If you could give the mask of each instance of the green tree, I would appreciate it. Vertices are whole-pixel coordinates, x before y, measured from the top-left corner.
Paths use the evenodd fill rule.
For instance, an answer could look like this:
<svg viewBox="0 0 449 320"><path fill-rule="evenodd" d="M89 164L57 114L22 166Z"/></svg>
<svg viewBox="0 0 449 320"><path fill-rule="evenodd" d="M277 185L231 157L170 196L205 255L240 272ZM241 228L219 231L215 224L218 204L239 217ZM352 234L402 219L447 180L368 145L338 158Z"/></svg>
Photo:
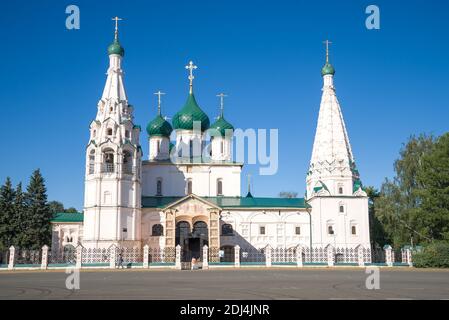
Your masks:
<svg viewBox="0 0 449 320"><path fill-rule="evenodd" d="M25 202L25 195L22 189L22 183L20 182L16 187L14 203L14 217L12 222L12 226L15 234L14 239L14 246L23 247L25 230L27 229L28 222L26 218L26 210L27 210Z"/></svg>
<svg viewBox="0 0 449 320"><path fill-rule="evenodd" d="M33 172L27 189L26 198L26 218L28 222L26 231L24 229L23 245L28 248L32 248L36 249L40 248L45 244L49 245L51 238L51 226L50 221L54 215L50 211L48 206L45 182L41 174L39 168Z"/></svg>
<svg viewBox="0 0 449 320"><path fill-rule="evenodd" d="M14 236L14 229L11 223L14 218L14 204L15 194L11 181L9 177L7 177L4 185L0 189L0 248L2 251L6 249L13 244Z"/></svg>
<svg viewBox="0 0 449 320"><path fill-rule="evenodd" d="M382 247L389 242L388 236L387 235L382 224L380 223L379 219L376 214L375 208L375 204L376 200L380 197L380 193L375 187L371 186L367 186L365 189L369 199L369 213L370 235L371 243L372 247Z"/></svg>
<svg viewBox="0 0 449 320"><path fill-rule="evenodd" d="M422 157L421 169L417 175L417 182L421 187L418 192L420 199L420 215L416 219L421 226L420 232L432 239L439 240L449 240L449 132L438 138L430 151Z"/></svg>
<svg viewBox="0 0 449 320"><path fill-rule="evenodd" d="M64 212L64 206L61 202L57 201L50 201L49 203L48 201L48 206L51 213L53 214L57 213Z"/></svg>
<svg viewBox="0 0 449 320"><path fill-rule="evenodd" d="M400 151L400 158L394 162L395 176L392 182L387 179L382 185L380 192L380 197L376 200L375 207L376 215L383 226L389 240L391 240L393 245L397 247L410 243L414 243L429 240L423 232L423 226L420 220L421 210L420 206L421 202L420 191L423 187L422 183L417 179L418 174L422 168L423 158L432 148L434 144L434 138L431 136L421 135L418 137L412 136L407 143Z"/></svg>
<svg viewBox="0 0 449 320"><path fill-rule="evenodd" d="M78 211L77 209L73 207L68 207L70 208L64 209L64 212L71 213L77 213Z"/></svg>

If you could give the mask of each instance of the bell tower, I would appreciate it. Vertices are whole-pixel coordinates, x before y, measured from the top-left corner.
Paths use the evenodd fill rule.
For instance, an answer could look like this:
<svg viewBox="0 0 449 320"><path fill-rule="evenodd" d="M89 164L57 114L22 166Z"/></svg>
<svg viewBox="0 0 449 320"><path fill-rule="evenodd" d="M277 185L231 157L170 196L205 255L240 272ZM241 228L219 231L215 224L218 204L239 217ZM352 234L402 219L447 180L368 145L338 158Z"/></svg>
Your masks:
<svg viewBox="0 0 449 320"><path fill-rule="evenodd" d="M133 107L128 102L123 80L123 70L121 66L124 55L124 49L121 45L118 38L118 22L121 18L115 17L115 35L112 44L108 47L109 63L106 82L102 96L98 103L96 118L90 125L90 138L86 150L86 168L85 177L83 246L88 247L97 247L106 248L113 244L132 247L140 245L141 193L141 161L142 153L139 141L140 127L133 124Z"/></svg>

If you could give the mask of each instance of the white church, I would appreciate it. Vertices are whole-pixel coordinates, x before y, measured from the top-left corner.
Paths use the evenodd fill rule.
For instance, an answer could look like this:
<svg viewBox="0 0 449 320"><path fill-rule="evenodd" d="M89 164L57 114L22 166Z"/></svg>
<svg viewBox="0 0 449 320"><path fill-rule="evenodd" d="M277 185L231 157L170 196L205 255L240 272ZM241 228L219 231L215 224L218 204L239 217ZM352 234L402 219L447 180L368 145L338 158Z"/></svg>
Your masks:
<svg viewBox="0 0 449 320"><path fill-rule="evenodd" d="M241 185L241 172L244 164L233 161L233 125L223 116L223 109L214 124L201 108L195 96L193 86L195 65L191 62L187 65L189 85L185 104L172 118L171 123L161 114L160 91L158 113L147 125L149 155L143 155L139 139L142 128L134 123L133 106L129 104L124 84L122 64L125 52L119 41L116 20L115 39L108 48L109 62L105 87L98 103L96 116L90 125L90 134L86 149L84 207L83 214L59 214L52 222L53 231L52 246L62 248L67 245L81 245L87 248L107 248L114 244L119 247L138 248L148 244L151 248L173 248L179 244L183 250L199 255L202 246L225 251L234 246L263 248L267 246L289 248L299 245L306 247L329 245L350 248L360 246L370 248L368 202L355 163L343 117L334 86L334 68L329 62L328 47L326 51L326 62L321 71L323 79L322 96L310 165L306 178L306 198L269 198L253 196L250 191L242 196ZM291 173L292 177L301 178L302 169Z"/></svg>

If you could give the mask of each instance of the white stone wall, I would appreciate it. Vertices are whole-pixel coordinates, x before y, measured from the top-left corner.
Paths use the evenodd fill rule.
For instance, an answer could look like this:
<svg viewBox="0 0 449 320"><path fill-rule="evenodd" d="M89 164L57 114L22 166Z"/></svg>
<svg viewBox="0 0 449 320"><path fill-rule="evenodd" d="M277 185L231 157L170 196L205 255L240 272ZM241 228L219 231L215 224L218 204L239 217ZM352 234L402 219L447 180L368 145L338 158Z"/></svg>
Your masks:
<svg viewBox="0 0 449 320"><path fill-rule="evenodd" d="M226 164L220 165L178 165L158 163L143 162L142 171L142 196L156 196L157 180L162 178L162 196L186 196L186 185L187 179L192 179L193 193L199 196L217 196L217 180L222 179L223 196L240 196L241 192L240 180L241 172L241 166L237 164L233 165Z"/></svg>

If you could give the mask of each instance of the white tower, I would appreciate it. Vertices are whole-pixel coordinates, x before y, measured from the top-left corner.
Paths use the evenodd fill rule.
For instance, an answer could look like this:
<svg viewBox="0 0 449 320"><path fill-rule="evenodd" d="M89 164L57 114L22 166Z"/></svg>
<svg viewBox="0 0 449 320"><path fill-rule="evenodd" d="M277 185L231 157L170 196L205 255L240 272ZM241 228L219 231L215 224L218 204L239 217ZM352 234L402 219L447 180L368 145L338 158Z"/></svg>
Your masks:
<svg viewBox="0 0 449 320"><path fill-rule="evenodd" d="M140 246L141 189L140 184L140 171L142 151L139 142L140 127L133 124L133 107L128 103L123 80L123 72L121 65L124 54L124 48L119 44L117 22L122 19L115 17L115 35L113 43L108 47L109 65L105 87L99 103L96 118L90 125L90 139L86 151L86 163L84 209L84 234L83 245L89 247L108 247L112 244L127 246Z"/></svg>
<svg viewBox="0 0 449 320"><path fill-rule="evenodd" d="M216 96L220 97L220 114L216 121L210 126L211 140L211 160L216 161L230 162L232 159L232 140L234 128L224 117L224 98L227 95L221 93Z"/></svg>
<svg viewBox="0 0 449 320"><path fill-rule="evenodd" d="M312 207L314 219L320 217L322 229L314 231L319 237L313 241L328 244L346 246L363 243L369 246L368 201L359 178L340 106L337 98L333 81L335 70L329 62L329 41L326 41L326 63L322 69L323 83L321 103L310 165L307 177L307 190L306 196Z"/></svg>

